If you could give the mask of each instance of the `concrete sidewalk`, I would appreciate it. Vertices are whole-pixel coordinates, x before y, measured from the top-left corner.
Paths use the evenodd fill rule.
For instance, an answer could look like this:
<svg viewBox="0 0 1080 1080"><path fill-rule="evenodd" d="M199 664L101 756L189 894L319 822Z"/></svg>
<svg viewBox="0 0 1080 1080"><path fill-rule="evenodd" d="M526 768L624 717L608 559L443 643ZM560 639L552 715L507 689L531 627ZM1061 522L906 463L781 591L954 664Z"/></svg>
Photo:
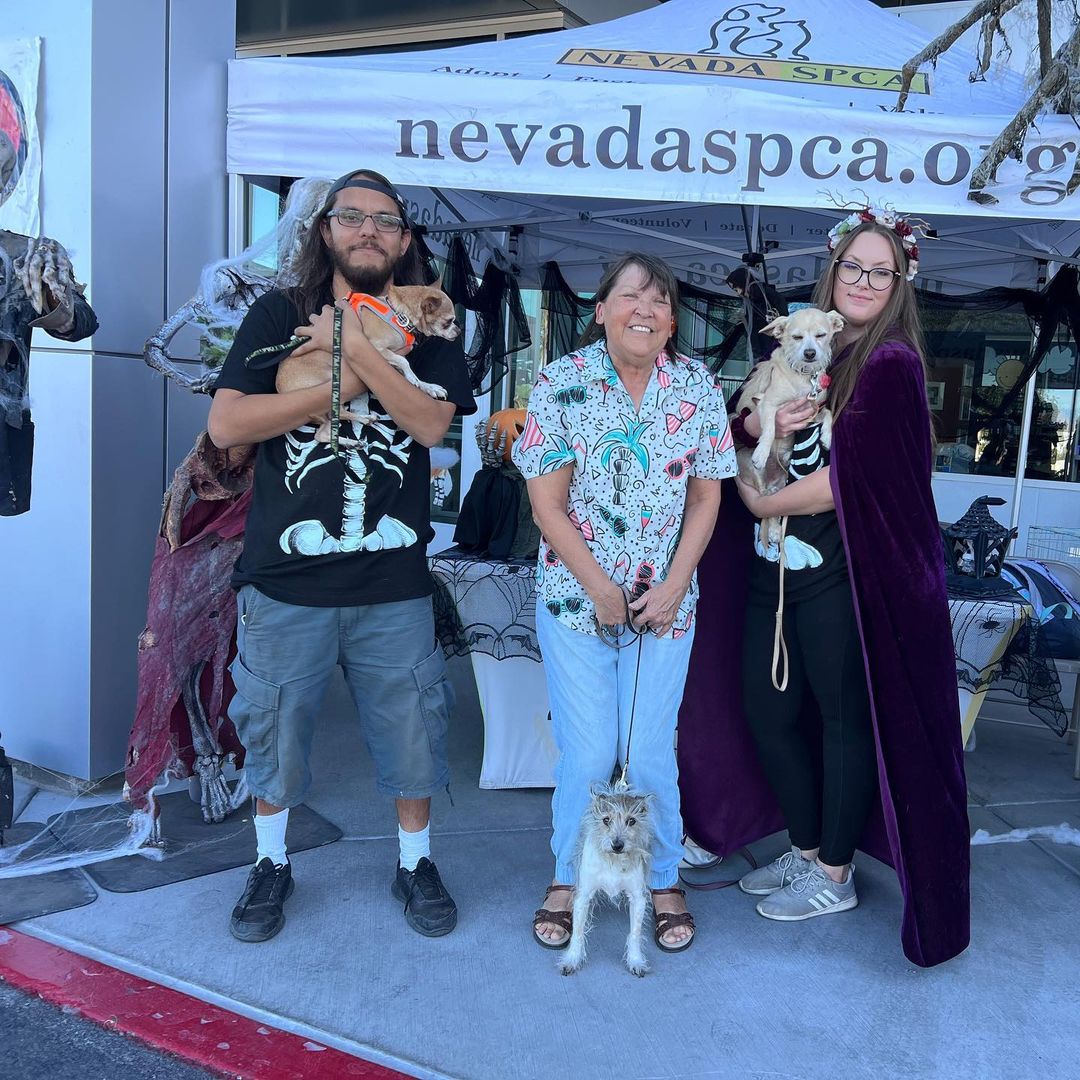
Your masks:
<svg viewBox="0 0 1080 1080"><path fill-rule="evenodd" d="M737 888L689 895L700 938L688 953L669 957L648 946L654 973L638 981L620 963L626 916L604 910L590 938L590 960L582 973L567 979L555 973L555 956L533 944L529 924L551 874L548 791L481 791L476 787L484 732L468 662L451 662L459 705L453 724L454 805L435 799L433 855L460 908L459 927L446 939L424 939L409 930L389 892L396 856L396 828L390 803L377 796L343 683L330 694L316 745L316 784L307 802L346 832L343 841L293 857L297 887L282 934L261 946L237 943L227 933L228 916L246 878L246 867L132 895L103 892L91 906L18 924L19 929L214 1003L417 1076L515 1079L557 1076L608 1078L921 1078L1076 1077L1080 1040L1074 1008L1080 959L1080 849L1039 840L972 848L972 946L958 959L928 972L909 965L899 948L900 894L892 869L862 855L858 862L860 907L846 915L789 925L767 922ZM967 756L972 826L997 834L1018 826L1080 824L1080 783L1071 779L1071 748L1044 728L979 721L977 750ZM62 796L39 792L22 814L37 821L69 805ZM781 836L757 846L757 857L770 858L784 842Z"/></svg>

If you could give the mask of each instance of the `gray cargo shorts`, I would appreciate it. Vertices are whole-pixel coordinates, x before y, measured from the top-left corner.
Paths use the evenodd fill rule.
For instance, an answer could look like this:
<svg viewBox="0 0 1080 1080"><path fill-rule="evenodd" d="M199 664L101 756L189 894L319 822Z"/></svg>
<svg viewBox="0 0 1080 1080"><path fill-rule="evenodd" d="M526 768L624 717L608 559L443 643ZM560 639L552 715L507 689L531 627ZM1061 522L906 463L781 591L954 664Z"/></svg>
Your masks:
<svg viewBox="0 0 1080 1080"><path fill-rule="evenodd" d="M307 607L278 602L246 584L238 592L237 656L230 669L237 690L228 710L246 754L245 771L251 794L274 805L287 808L301 803L311 784L310 757L315 722L335 667L342 667L360 721L361 733L376 765L378 791L388 796L410 799L427 797L448 785L447 732L453 697L441 649L435 643L431 597L345 608Z"/></svg>

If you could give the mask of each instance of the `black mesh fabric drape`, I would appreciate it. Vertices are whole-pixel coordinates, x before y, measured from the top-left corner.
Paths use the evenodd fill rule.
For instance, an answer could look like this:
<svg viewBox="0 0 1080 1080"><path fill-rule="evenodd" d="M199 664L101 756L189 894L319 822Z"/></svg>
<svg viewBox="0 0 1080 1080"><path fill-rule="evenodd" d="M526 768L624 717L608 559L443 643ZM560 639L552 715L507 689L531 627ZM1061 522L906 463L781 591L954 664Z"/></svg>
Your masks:
<svg viewBox="0 0 1080 1080"><path fill-rule="evenodd" d="M715 372L721 371L726 360L732 355L734 345L745 330L744 302L741 297L713 293L686 282L680 282L679 331L677 342L680 353L698 355ZM689 334L695 333L695 319L700 319L705 327L705 347L693 350Z"/></svg>
<svg viewBox="0 0 1080 1080"><path fill-rule="evenodd" d="M547 317L547 334L544 360L545 364L572 352L593 315L595 304L592 298L578 295L572 291L555 262L549 262L544 265L542 279L542 305Z"/></svg>
<svg viewBox="0 0 1080 1080"><path fill-rule="evenodd" d="M461 238L455 236L449 244L442 286L455 305L473 313L475 320L475 331L466 346L466 356L473 393L487 393L502 379L508 368L510 355L531 345L531 335L516 279L490 261L478 283L469 255Z"/></svg>

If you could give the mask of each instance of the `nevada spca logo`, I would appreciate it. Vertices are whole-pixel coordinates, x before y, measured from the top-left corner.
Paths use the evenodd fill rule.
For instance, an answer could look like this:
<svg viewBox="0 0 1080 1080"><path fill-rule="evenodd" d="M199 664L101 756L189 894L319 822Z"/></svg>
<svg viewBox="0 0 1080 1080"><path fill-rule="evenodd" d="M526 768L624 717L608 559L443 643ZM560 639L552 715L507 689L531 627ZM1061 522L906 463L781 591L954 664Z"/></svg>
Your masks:
<svg viewBox="0 0 1080 1080"><path fill-rule="evenodd" d="M787 9L781 6L754 3L733 6L717 19L710 28L710 46L699 51L701 55L722 54L774 59L790 59L806 61L810 59L803 50L812 41L812 36L803 19L781 19Z"/></svg>

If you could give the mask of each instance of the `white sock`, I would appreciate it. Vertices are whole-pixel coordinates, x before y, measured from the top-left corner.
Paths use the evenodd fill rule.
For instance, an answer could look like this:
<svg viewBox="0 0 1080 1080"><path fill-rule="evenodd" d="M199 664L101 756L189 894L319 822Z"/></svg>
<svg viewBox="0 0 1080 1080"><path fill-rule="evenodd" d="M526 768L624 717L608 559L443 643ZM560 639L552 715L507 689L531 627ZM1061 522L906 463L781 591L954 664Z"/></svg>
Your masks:
<svg viewBox="0 0 1080 1080"><path fill-rule="evenodd" d="M399 860L401 867L409 871L415 870L421 858L430 858L430 825L417 832L407 832L399 825L398 833L399 839Z"/></svg>
<svg viewBox="0 0 1080 1080"><path fill-rule="evenodd" d="M289 809L285 808L277 813L270 815L256 815L254 819L257 841L257 862L269 857L276 866L284 865L287 860L285 839L289 813Z"/></svg>

